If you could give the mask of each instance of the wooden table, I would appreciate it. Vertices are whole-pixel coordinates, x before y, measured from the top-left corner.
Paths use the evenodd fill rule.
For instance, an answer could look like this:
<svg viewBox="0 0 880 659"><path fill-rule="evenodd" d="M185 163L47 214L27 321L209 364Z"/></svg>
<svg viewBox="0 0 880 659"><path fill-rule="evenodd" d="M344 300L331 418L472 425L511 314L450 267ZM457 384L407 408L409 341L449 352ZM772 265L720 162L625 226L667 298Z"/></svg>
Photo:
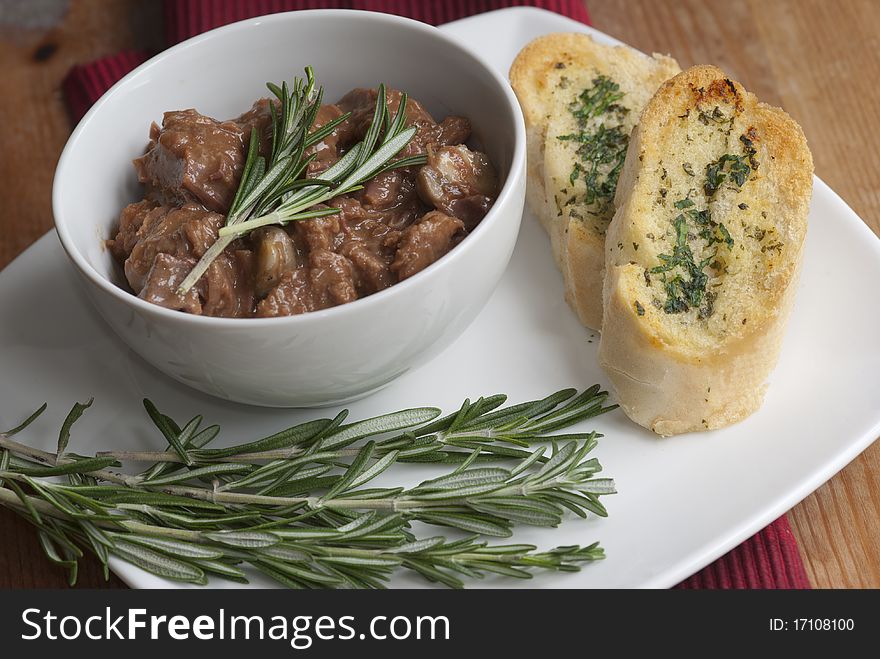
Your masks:
<svg viewBox="0 0 880 659"><path fill-rule="evenodd" d="M867 0L587 0L596 27L640 49L673 54L683 66L699 63L716 63L764 100L783 107L802 124L813 152L817 174L836 190L875 231L880 234L880 86L880 1ZM161 48L160 3L129 0L50 0L39 3L45 12L37 16L26 2L0 4L0 142L3 148L0 170L0 268L51 228L50 190L54 168L71 126L58 88L69 66L126 48ZM817 587L880 587L880 444L876 444L789 513L812 584ZM0 513L0 587L63 587L66 576L43 558L31 527L4 509ZM78 584L93 587L105 585L96 561L87 560L82 567ZM108 585L122 586L113 576Z"/></svg>

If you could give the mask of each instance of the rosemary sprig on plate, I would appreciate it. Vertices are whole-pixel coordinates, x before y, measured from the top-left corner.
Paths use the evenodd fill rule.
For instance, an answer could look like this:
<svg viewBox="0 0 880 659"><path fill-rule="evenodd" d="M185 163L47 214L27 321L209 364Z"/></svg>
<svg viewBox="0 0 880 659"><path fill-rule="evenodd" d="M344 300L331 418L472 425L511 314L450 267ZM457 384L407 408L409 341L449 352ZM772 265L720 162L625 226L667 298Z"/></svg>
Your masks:
<svg viewBox="0 0 880 659"><path fill-rule="evenodd" d="M526 579L529 568L575 571L579 563L603 557L599 545L563 547L544 553L526 545L491 546L476 539L417 538L408 528L410 520L451 527L480 535L509 536L514 524L558 526L565 510L606 515L598 497L614 492L611 479L594 477L602 467L587 455L596 444L596 433L550 434L602 412L606 394L595 387L581 394L569 389L531 403L502 407L504 395L468 401L454 414L441 418L436 408L417 408L344 425L345 415L303 423L261 440L223 449L204 448L218 435L217 426L202 428L200 416L180 427L147 401L147 411L173 450L159 453L162 459L137 476L116 471L123 453L84 457L66 451L72 425L89 405L76 404L64 422L55 454L35 449L11 439L39 416L45 405L14 430L0 434L0 504L13 508L37 527L40 541L49 559L70 569L75 581L77 559L88 549L106 566L111 554L167 578L203 584L209 574L246 582L245 564L291 587L380 587L397 568L407 568L452 587L464 585L460 577L478 578L488 571ZM407 460L406 451L417 451L409 458L458 463L452 472L410 488L366 488L367 484L394 463ZM515 459L513 467L475 466L477 461ZM550 440L553 447L526 448L533 442Z"/></svg>
<svg viewBox="0 0 880 659"><path fill-rule="evenodd" d="M416 134L416 127L406 127L407 94L403 93L396 114L392 117L388 109L385 84L379 86L373 118L364 138L316 178L307 178L308 166L316 156L306 154L307 149L331 134L335 128L349 117L349 112L313 130L313 126L323 99L323 87L317 88L313 70L306 66L306 79L295 78L291 89L285 81L280 88L271 82L266 85L278 100L279 110L273 102L269 105L272 116L272 148L268 157L260 156L260 135L252 128L248 152L238 188L217 241L210 247L179 286L178 291L182 295L195 285L211 264L233 240L263 226L315 218L338 213L338 208L312 208L336 197L360 189L363 183L380 173L392 169L423 164L426 157L419 155L393 160Z"/></svg>

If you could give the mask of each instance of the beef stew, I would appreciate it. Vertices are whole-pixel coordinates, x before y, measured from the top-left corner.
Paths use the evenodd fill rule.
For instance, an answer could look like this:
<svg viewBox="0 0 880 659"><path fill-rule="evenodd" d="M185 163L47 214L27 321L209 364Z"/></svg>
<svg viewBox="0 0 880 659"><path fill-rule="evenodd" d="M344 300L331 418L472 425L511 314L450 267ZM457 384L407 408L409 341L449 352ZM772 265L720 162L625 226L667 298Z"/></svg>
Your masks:
<svg viewBox="0 0 880 659"><path fill-rule="evenodd" d="M233 241L191 289L182 294L178 286L217 238L241 179L252 133L260 138L260 152L271 146L273 101L261 99L247 112L233 120L220 122L191 109L166 113L161 127L153 124L146 153L133 162L139 179L145 186L145 198L124 208L120 216L116 235L108 244L133 293L152 303L188 313L224 317L269 317L293 315L340 305L377 292L413 276L442 257L475 229L494 203L499 187L498 175L486 156L466 145L472 130L466 117L449 116L438 122L413 98L405 104L406 124L417 130L399 156L424 155L425 164L383 171L366 182L361 189L332 199L324 207L340 209L336 214L261 228ZM378 106L376 89L354 89L336 103L320 107L313 128L350 113L329 135L309 148L308 178L318 177L365 136ZM385 100L390 112L396 112L401 102L401 92L389 89Z"/></svg>

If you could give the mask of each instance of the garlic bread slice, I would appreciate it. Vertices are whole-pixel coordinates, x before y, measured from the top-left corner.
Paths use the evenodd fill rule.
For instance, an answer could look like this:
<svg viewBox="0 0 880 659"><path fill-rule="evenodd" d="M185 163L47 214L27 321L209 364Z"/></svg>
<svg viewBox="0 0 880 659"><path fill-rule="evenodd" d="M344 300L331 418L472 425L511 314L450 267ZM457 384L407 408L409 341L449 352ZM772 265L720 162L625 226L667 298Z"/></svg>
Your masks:
<svg viewBox="0 0 880 659"><path fill-rule="evenodd" d="M560 33L537 38L521 51L511 67L510 78L526 119L528 148L527 202L549 234L554 257L564 277L566 299L583 324L597 330L601 327L605 232L614 211L614 195L632 129L641 111L661 83L681 70L673 59L658 55L648 56L626 46L604 46L583 33Z"/></svg>
<svg viewBox="0 0 880 659"><path fill-rule="evenodd" d="M762 103L715 66L696 66L667 81L647 104L631 139L616 197L617 210L607 232L603 328L598 356L628 417L661 435L722 427L743 419L761 406L768 376L776 363L787 321L793 303L801 261L812 187L813 160L801 128L784 111Z"/></svg>

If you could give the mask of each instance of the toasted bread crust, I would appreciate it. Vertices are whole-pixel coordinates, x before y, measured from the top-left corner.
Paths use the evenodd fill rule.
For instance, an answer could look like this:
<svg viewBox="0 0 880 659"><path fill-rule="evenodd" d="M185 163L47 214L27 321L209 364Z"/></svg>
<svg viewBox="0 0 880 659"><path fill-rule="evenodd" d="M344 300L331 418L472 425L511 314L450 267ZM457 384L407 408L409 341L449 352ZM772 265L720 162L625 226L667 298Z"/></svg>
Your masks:
<svg viewBox="0 0 880 659"><path fill-rule="evenodd" d="M527 203L549 235L554 258L564 277L566 300L584 325L597 330L601 328L605 232L611 213L597 219L595 223L586 223L559 205L559 198L569 195L564 182L574 163L558 153L553 136L548 134L551 124L559 119L561 105L566 106L588 82L598 75L605 75L616 81L627 93L626 101L633 124L644 104L660 84L680 70L674 59L660 55L648 56L625 46L606 46L581 33L559 33L537 38L519 53L510 70L510 80L524 113L527 129L528 153ZM570 87L560 83L565 79L571 81Z"/></svg>
<svg viewBox="0 0 880 659"><path fill-rule="evenodd" d="M765 105L714 66L696 66L664 83L645 108L633 134L616 195L617 210L608 230L604 292L604 318L598 358L610 379L623 409L632 420L662 435L723 427L747 417L761 405L768 376L776 363L797 287L812 187L812 159L801 128L782 110ZM714 222L728 225L732 244L715 248L725 261L708 279L717 298L714 308L671 313L659 307L657 282L651 282L661 252L672 252L669 236L655 244L647 239L679 212L662 203L657 194L660 170L671 197L689 184L684 174L667 175L684 160L693 161L696 179L687 195L708 206ZM755 159L747 180L739 187L728 182L726 189L701 197L706 164L738 146L739 133L755 148ZM705 141L691 135L697 126L689 112L704 112L716 107L730 126L726 143L712 152Z"/></svg>

